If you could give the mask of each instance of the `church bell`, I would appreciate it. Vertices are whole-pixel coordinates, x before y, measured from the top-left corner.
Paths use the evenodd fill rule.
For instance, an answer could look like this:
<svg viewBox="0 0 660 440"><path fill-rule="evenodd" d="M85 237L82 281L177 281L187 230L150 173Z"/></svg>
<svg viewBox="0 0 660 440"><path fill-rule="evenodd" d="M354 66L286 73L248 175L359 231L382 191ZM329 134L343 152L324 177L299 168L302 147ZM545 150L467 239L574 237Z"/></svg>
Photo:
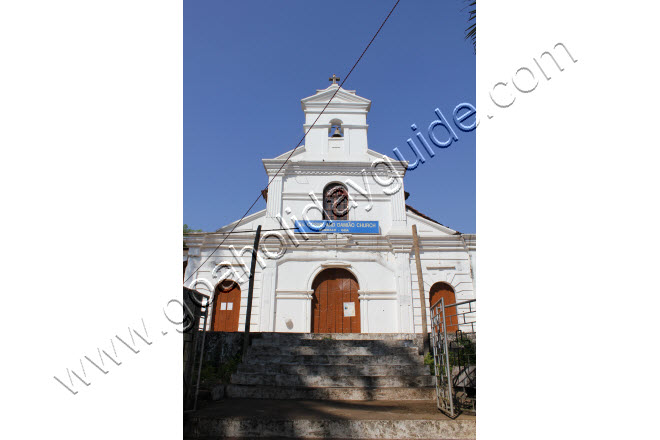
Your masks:
<svg viewBox="0 0 660 440"><path fill-rule="evenodd" d="M336 126L334 134L332 136L333 138L338 137L342 137L341 130L340 132L341 128L340 126Z"/></svg>

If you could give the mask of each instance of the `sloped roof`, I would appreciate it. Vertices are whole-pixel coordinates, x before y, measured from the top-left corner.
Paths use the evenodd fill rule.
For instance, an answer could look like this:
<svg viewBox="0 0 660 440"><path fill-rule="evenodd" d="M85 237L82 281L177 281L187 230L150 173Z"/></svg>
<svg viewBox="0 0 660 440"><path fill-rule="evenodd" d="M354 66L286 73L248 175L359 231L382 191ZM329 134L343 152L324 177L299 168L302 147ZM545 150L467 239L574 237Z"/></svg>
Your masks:
<svg viewBox="0 0 660 440"><path fill-rule="evenodd" d="M219 228L214 233L219 233L226 232L230 231L233 226L240 221L241 225L245 225L262 217L265 217L266 213L266 209L261 210L252 214L248 215L242 219L237 220Z"/></svg>
<svg viewBox="0 0 660 440"><path fill-rule="evenodd" d="M410 211L419 216L425 219L433 222L439 225L449 229L454 230L453 229L447 226L428 216L422 213L408 204L406 204L406 211ZM458 231L455 231L454 235L458 235L462 234Z"/></svg>

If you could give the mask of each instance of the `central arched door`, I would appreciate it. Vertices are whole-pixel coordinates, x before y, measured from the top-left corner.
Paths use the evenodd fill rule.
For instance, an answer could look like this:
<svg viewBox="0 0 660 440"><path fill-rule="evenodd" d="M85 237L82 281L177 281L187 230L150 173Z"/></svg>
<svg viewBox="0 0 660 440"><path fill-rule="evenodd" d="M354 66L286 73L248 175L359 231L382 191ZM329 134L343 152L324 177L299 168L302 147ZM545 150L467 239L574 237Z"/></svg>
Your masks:
<svg viewBox="0 0 660 440"><path fill-rule="evenodd" d="M240 288L236 282L229 280L223 280L216 286L213 306L212 323L211 327L213 331L232 332L238 332L240 310L241 292Z"/></svg>
<svg viewBox="0 0 660 440"><path fill-rule="evenodd" d="M313 333L360 333L360 309L358 297L358 283L355 277L348 270L339 268L328 268L318 274L313 283L312 314L311 324Z"/></svg>

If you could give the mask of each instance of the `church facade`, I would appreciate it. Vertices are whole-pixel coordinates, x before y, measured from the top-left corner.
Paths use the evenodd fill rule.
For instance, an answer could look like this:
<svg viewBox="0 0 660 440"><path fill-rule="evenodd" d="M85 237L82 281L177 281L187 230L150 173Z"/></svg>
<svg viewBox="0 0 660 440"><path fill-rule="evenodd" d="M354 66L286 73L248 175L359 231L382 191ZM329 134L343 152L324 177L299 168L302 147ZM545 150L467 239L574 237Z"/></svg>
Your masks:
<svg viewBox="0 0 660 440"><path fill-rule="evenodd" d="M263 194L267 204L266 209L210 233L189 234L185 240L189 248L185 278L187 286L213 297L207 330L242 331L246 322L249 272L254 237L259 224L262 230L255 274L250 329L255 332L380 333L419 333L422 325L421 314L443 296L447 304L475 298L476 238L474 234L463 234L439 223L407 204L403 180L408 164L368 149L367 116L372 102L334 83L301 101L305 119L306 144L275 158L262 160L270 184ZM418 232L424 291L424 309L420 298L413 241L413 224Z"/></svg>

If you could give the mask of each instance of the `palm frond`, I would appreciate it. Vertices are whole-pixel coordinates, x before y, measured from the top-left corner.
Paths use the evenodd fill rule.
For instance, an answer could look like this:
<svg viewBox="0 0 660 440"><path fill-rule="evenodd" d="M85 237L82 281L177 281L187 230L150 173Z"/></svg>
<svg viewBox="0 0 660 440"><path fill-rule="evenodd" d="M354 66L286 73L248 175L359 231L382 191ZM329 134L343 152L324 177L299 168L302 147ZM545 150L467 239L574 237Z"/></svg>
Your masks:
<svg viewBox="0 0 660 440"><path fill-rule="evenodd" d="M469 25L465 32L465 39L471 39L473 44L474 51L476 54L476 0L469 2L468 7L473 8L468 11L469 15L468 23L473 21L473 23ZM465 1L471 1L467 0Z"/></svg>

